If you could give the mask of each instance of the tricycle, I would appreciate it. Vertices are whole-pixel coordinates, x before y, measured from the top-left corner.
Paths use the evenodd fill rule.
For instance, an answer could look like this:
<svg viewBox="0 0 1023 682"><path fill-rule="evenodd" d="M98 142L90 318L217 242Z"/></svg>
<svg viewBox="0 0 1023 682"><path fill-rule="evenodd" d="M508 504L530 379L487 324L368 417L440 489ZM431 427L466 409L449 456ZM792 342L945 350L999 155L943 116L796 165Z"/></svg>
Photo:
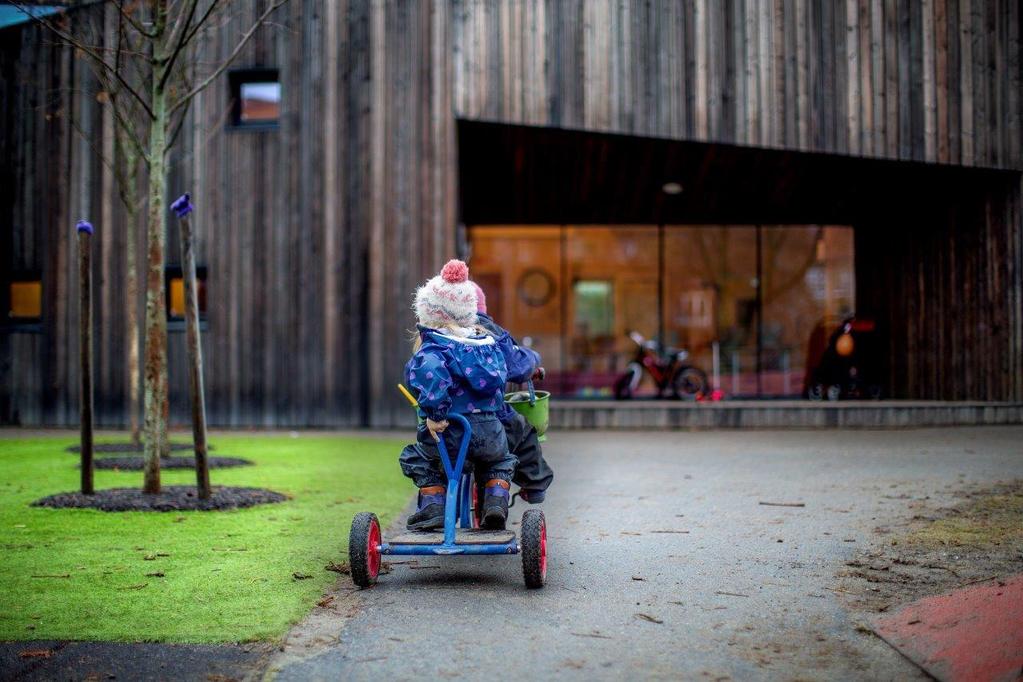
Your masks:
<svg viewBox="0 0 1023 682"><path fill-rule="evenodd" d="M352 579L356 586L366 588L376 583L383 556L464 556L521 554L525 585L530 588L542 588L546 582L547 560L546 524L543 512L538 509L527 510L522 516L520 538L511 530L488 530L479 528L481 510L478 501L480 497L473 466L466 467L466 457L471 435L471 426L463 415L451 413L447 419L458 421L464 428L456 459L452 462L443 438L437 443L447 480L444 531L409 531L383 542L378 516L370 512L360 512L354 517L349 538L349 565Z"/></svg>

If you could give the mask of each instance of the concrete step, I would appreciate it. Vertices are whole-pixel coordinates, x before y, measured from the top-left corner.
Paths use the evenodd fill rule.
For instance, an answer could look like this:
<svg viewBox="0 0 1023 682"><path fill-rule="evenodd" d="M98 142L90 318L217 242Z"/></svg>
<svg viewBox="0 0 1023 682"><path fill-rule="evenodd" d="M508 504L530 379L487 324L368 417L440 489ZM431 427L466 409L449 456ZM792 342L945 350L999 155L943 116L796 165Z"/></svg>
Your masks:
<svg viewBox="0 0 1023 682"><path fill-rule="evenodd" d="M636 399L629 401L552 399L550 405L550 429L666 429L777 428L904 428L908 427L1012 424L1023 424L1023 402L937 401L911 401L905 400L813 402L797 400L731 401L694 403L677 401Z"/></svg>

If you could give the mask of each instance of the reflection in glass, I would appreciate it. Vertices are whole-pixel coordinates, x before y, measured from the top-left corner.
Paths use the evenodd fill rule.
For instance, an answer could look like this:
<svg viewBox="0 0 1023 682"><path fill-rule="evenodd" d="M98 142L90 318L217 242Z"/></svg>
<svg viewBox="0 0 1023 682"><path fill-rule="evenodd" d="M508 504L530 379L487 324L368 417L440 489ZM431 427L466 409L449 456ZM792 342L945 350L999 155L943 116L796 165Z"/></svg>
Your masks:
<svg viewBox="0 0 1023 682"><path fill-rule="evenodd" d="M612 226L472 227L472 275L484 288L494 317L517 337L531 337L549 372L548 389L561 396L606 397L636 350L630 331L656 341L660 349L686 349L690 362L710 375L711 384L729 397L800 396L806 377L820 354L813 341L855 309L853 232L851 227L807 225L783 226L686 225L682 226ZM654 395L652 381L646 376L635 395Z"/></svg>
<svg viewBox="0 0 1023 682"><path fill-rule="evenodd" d="M243 82L240 86L240 98L241 102L239 118L242 123L265 123L278 121L280 114L281 91L279 82Z"/></svg>

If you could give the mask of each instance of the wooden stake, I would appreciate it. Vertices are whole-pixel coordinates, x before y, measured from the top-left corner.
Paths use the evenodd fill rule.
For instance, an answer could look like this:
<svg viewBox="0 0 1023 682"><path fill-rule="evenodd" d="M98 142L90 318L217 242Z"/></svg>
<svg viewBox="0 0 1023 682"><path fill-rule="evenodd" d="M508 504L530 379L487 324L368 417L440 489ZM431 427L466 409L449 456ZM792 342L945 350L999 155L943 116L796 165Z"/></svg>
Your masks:
<svg viewBox="0 0 1023 682"><path fill-rule="evenodd" d="M189 364L193 433L198 493L200 499L210 499L211 493L207 457L206 420L200 336L196 270L191 222L189 216L193 209L189 201L189 195L185 194L174 202L171 207L177 214L180 220L180 244L185 303L186 336Z"/></svg>
<svg viewBox="0 0 1023 682"><path fill-rule="evenodd" d="M93 350L92 335L92 286L91 263L91 239L94 227L88 222L83 220L77 223L79 264L79 271L80 383L80 434L81 456L81 493L90 495L94 493L93 456L93 384L92 361Z"/></svg>

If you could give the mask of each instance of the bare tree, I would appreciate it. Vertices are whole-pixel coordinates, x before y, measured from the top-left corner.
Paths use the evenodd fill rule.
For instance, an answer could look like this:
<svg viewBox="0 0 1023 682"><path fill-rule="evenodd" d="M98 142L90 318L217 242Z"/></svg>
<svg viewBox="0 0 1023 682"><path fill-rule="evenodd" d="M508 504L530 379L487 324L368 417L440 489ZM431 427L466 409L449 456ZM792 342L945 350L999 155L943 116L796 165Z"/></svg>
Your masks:
<svg viewBox="0 0 1023 682"><path fill-rule="evenodd" d="M106 0L105 6L116 13L116 36L98 35L80 10L53 17L34 17L82 58L87 59L107 97L118 133L118 145L123 155L124 182L119 184L126 202L135 191L134 207L139 206L136 163L148 169L146 195L145 338L143 361L145 466L143 491L151 494L160 492L160 455L168 447L166 406L168 402L167 339L164 281L166 238L168 156L193 99L222 75L270 16L289 0L163 0ZM264 8L224 59L213 65L198 63L194 56L194 43L208 29L218 28L217 18L229 17L232 9L242 2L259 2Z"/></svg>

